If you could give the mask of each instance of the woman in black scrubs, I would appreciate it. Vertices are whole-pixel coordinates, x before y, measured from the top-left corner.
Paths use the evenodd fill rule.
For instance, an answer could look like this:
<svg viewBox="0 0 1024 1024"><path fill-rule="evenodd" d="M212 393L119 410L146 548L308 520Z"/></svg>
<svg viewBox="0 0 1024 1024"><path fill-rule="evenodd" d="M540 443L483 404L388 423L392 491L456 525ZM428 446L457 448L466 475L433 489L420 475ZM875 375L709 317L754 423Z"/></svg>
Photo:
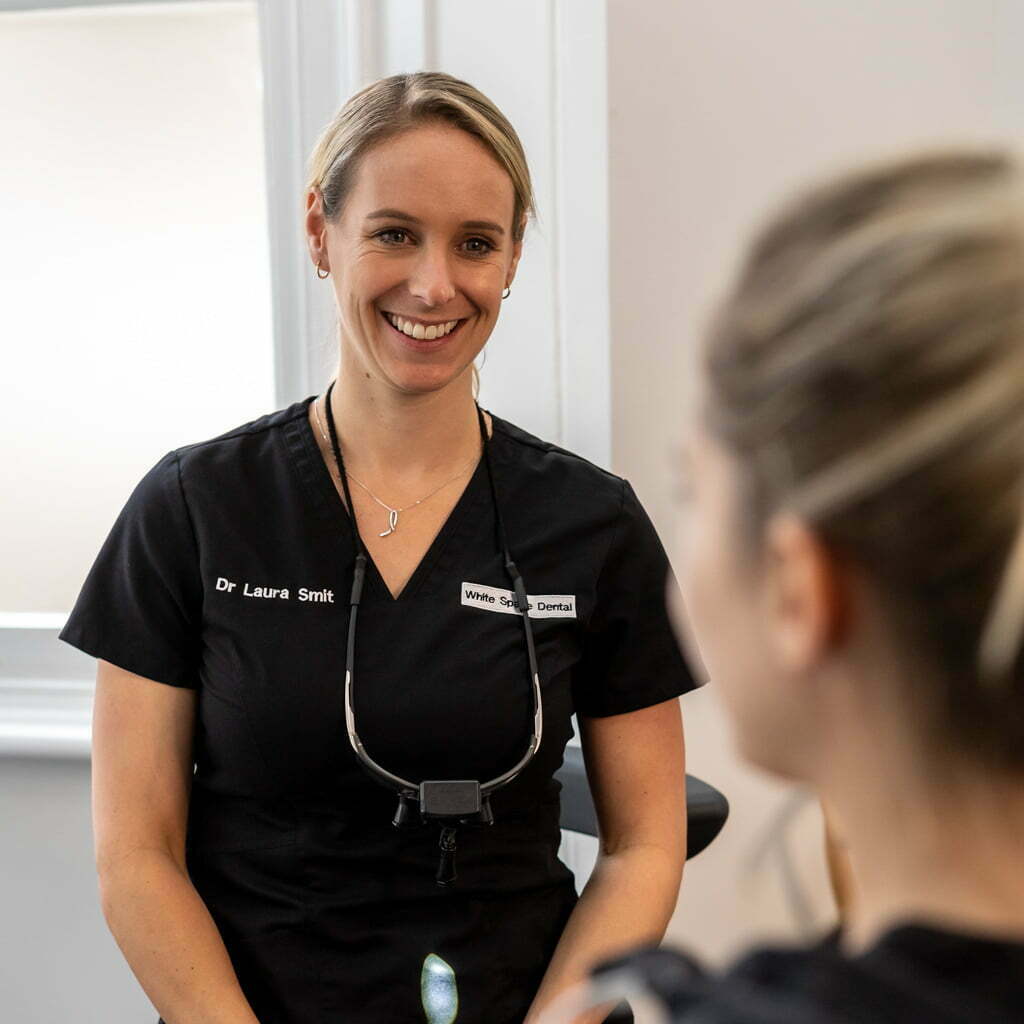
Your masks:
<svg viewBox="0 0 1024 1024"><path fill-rule="evenodd" d="M681 537L682 590L694 631L746 759L781 777L800 780L822 795L849 851L855 887L840 930L807 949L758 949L715 980L662 950L631 961L669 999L676 1024L1017 1024L1024 1019L1024 257L1024 165L1009 153L969 149L920 154L852 172L808 190L775 216L750 247L738 279L719 309L703 351L702 400L687 441L691 493Z"/></svg>
<svg viewBox="0 0 1024 1024"><path fill-rule="evenodd" d="M312 263L333 288L339 319L339 372L325 392L163 457L137 486L106 540L61 637L100 659L94 722L94 780L97 856L105 916L136 975L169 1024L198 1019L238 1024L318 1024L323 1021L522 1023L601 958L634 943L660 939L675 905L685 850L683 738L677 697L694 685L668 622L664 594L671 577L663 548L628 482L476 406L473 361L487 340L514 279L533 198L523 150L510 124L478 90L444 74L423 73L378 81L352 98L324 131L311 158L305 229ZM601 821L603 852L580 901L559 850L558 769L575 711Z"/></svg>

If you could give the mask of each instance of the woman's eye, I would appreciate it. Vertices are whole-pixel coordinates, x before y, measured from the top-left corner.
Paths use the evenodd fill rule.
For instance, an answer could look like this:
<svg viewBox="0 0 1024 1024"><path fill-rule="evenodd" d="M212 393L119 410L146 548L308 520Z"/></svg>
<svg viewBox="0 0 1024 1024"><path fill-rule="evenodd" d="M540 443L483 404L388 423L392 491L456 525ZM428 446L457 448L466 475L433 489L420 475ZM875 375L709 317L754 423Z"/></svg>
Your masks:
<svg viewBox="0 0 1024 1024"><path fill-rule="evenodd" d="M402 229L386 229L378 233L375 237L389 244L400 244L407 236L407 232ZM393 236L401 236L398 240L394 240Z"/></svg>
<svg viewBox="0 0 1024 1024"><path fill-rule="evenodd" d="M471 238L466 241L465 245L472 246L468 251L473 254L485 254L491 252L494 248L493 244L485 238Z"/></svg>

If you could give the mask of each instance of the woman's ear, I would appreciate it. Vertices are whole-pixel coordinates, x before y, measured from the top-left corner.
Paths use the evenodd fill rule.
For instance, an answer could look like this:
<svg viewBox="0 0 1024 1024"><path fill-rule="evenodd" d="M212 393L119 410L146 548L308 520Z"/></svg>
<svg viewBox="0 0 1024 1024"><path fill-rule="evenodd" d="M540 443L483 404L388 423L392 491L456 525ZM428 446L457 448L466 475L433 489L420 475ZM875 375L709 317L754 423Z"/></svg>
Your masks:
<svg viewBox="0 0 1024 1024"><path fill-rule="evenodd" d="M523 241L521 239L513 244L512 259L506 277L505 287L510 287L514 279L523 248Z"/></svg>
<svg viewBox="0 0 1024 1024"><path fill-rule="evenodd" d="M843 568L839 559L806 523L791 513L778 513L770 519L765 530L766 557L765 568L765 613L769 640L775 647L779 665L795 674L805 673L823 660L842 634L845 621Z"/></svg>
<svg viewBox="0 0 1024 1024"><path fill-rule="evenodd" d="M316 189L311 189L307 191L306 202L306 211L304 222L308 248L314 263L325 255L326 249L326 225L323 210L321 193Z"/></svg>
<svg viewBox="0 0 1024 1024"><path fill-rule="evenodd" d="M523 239L527 224L527 216L524 214L521 219L518 234L518 240L513 243L511 262L506 276L505 287L510 287L514 279L523 248Z"/></svg>

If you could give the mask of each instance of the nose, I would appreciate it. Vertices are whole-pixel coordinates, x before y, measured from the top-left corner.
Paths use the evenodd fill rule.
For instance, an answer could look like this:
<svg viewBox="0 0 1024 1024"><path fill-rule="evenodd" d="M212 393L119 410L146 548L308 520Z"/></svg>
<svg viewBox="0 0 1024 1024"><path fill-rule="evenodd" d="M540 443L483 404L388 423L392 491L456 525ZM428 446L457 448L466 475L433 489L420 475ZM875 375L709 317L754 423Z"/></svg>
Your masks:
<svg viewBox="0 0 1024 1024"><path fill-rule="evenodd" d="M423 245L418 254L409 282L410 293L431 308L442 306L455 296L456 291L451 272L448 253L444 245Z"/></svg>

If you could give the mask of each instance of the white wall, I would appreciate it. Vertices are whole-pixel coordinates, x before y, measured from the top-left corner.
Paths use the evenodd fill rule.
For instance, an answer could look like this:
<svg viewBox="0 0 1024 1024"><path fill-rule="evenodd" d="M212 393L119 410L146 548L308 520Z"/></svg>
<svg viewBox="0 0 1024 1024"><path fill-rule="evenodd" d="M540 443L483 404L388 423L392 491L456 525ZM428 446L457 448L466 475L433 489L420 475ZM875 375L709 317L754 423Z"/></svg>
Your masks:
<svg viewBox="0 0 1024 1024"><path fill-rule="evenodd" d="M1024 31L1024 6L1015 0L857 0L685 0L609 0L609 62L613 427L613 467L630 477L665 538L672 537L673 515L666 477L668 446L685 410L691 373L688 361L708 301L751 222L790 185L833 165L920 142L985 138L1020 140L1024 116L1024 64L1019 53ZM684 699L690 769L727 792L734 812L720 840L688 868L670 936L716 960L757 935L796 933L776 852L755 869L750 863L773 817L783 809L789 792L736 763L712 687ZM811 808L796 816L790 835L797 872L808 890L803 919L811 924L829 922L832 911L820 854L819 822Z"/></svg>

